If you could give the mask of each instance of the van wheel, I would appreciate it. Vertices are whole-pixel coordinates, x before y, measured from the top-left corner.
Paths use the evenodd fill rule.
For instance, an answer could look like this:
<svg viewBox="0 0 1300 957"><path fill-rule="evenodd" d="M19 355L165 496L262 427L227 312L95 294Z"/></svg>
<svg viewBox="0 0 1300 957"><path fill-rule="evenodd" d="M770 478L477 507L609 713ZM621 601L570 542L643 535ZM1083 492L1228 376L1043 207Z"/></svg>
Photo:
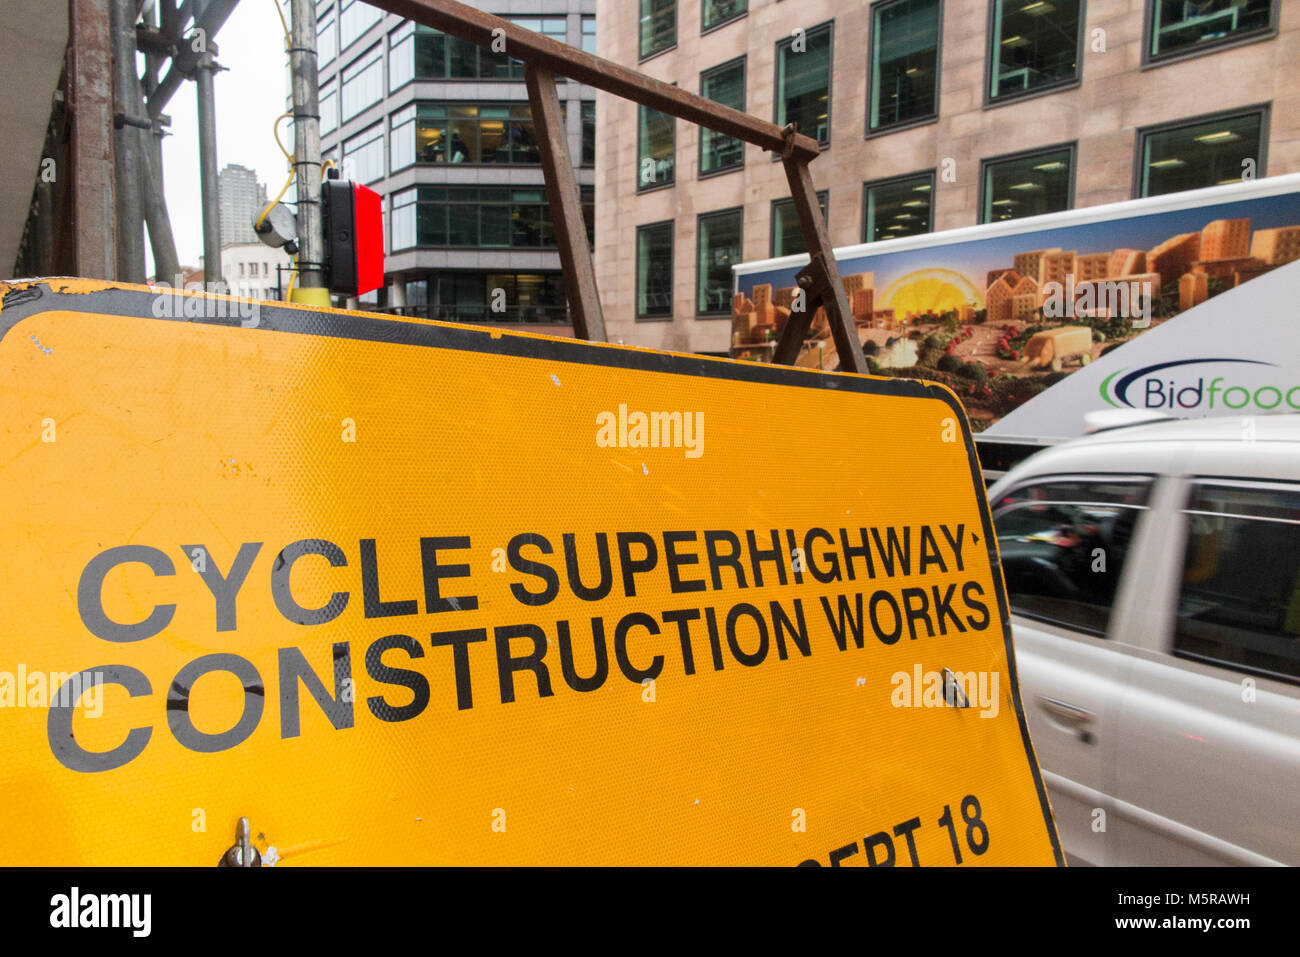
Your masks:
<svg viewBox="0 0 1300 957"><path fill-rule="evenodd" d="M1061 357L1053 357L1050 364L1051 369L1055 372L1061 372L1063 364Z"/></svg>
<svg viewBox="0 0 1300 957"><path fill-rule="evenodd" d="M1081 355L1080 359L1082 366L1087 366L1092 361L1092 357L1091 353L1085 353Z"/></svg>

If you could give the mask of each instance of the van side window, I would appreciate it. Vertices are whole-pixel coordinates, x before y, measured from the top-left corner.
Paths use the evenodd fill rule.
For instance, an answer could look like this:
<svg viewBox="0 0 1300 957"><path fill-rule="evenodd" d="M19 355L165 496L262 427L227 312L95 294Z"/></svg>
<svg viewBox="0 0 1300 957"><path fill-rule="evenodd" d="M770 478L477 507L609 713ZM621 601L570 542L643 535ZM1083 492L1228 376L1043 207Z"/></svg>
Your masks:
<svg viewBox="0 0 1300 957"><path fill-rule="evenodd" d="M1148 478L1054 478L1016 488L994 503L994 517L1004 578L1011 608L1017 614L1068 626L1098 635L1106 633L1123 568L1139 515L1145 509L1151 484Z"/></svg>
<svg viewBox="0 0 1300 957"><path fill-rule="evenodd" d="M1188 531L1174 640L1174 653L1243 671L1262 673L1292 681L1300 678L1300 487L1257 487L1203 483L1194 486L1185 512Z"/></svg>

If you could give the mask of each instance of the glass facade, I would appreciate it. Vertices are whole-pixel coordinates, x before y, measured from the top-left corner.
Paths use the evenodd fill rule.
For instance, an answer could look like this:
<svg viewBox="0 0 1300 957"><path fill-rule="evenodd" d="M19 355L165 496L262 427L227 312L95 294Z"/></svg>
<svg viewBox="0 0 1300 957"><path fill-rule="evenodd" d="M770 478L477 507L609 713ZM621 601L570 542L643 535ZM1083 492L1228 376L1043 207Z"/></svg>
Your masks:
<svg viewBox="0 0 1300 957"><path fill-rule="evenodd" d="M909 123L936 115L939 83L938 52L940 29L940 0L897 0L873 8L871 64L870 130L874 131L898 124Z"/></svg>
<svg viewBox="0 0 1300 957"><path fill-rule="evenodd" d="M807 247L792 198L773 202L771 220L771 257L777 257L807 252ZM819 206L824 218L827 211L828 191L818 191L817 196Z"/></svg>
<svg viewBox="0 0 1300 957"><path fill-rule="evenodd" d="M380 101L383 96L383 77L382 44L376 44L343 70L341 76L341 118L344 122Z"/></svg>
<svg viewBox="0 0 1300 957"><path fill-rule="evenodd" d="M745 107L745 86L746 62L743 57L703 73L700 80L701 97L744 111ZM700 143L699 172L704 174L740 167L744 162L744 142L701 126L699 130Z"/></svg>
<svg viewBox="0 0 1300 957"><path fill-rule="evenodd" d="M732 306L733 277L732 267L741 262L743 207L701 215L698 219L697 236L697 277L696 312L702 315L730 315Z"/></svg>
<svg viewBox="0 0 1300 957"><path fill-rule="evenodd" d="M981 221L986 223L1062 211L1071 207L1072 149L1062 148L988 161L983 164L983 205Z"/></svg>
<svg viewBox="0 0 1300 957"><path fill-rule="evenodd" d="M1079 0L1033 0L1027 4L1022 0L995 0L990 45L990 99L1007 98L1078 79L1078 57L1081 23Z"/></svg>
<svg viewBox="0 0 1300 957"><path fill-rule="evenodd" d="M365 184L384 178L384 147L383 124L376 124L361 133L344 141L342 148L343 159L342 166L343 177Z"/></svg>
<svg viewBox="0 0 1300 957"><path fill-rule="evenodd" d="M396 89L413 79L426 80L523 80L524 74L523 63L501 53L455 38L423 25L408 23L391 34L389 43L390 89ZM507 17L513 23L561 42L566 42L566 22L564 17Z"/></svg>
<svg viewBox="0 0 1300 957"><path fill-rule="evenodd" d="M864 218L862 238L865 243L927 233L933 230L932 203L934 172L919 175L864 184Z"/></svg>
<svg viewBox="0 0 1300 957"><path fill-rule="evenodd" d="M424 278L407 280L407 305L403 314L425 318L465 322L520 322L563 323L568 322L563 277L559 272L507 272L447 270L426 274Z"/></svg>
<svg viewBox="0 0 1300 957"><path fill-rule="evenodd" d="M545 191L542 186L525 188L495 187L423 186L393 194L391 232L393 250L421 247L459 248L531 249L550 248L557 245ZM594 189L583 185L580 190L588 237L592 241Z"/></svg>
<svg viewBox="0 0 1300 957"><path fill-rule="evenodd" d="M673 184L675 172L675 118L670 115L639 105L637 190L643 190Z"/></svg>
<svg viewBox="0 0 1300 957"><path fill-rule="evenodd" d="M673 222L672 221L638 227L636 242L636 314L638 318L671 318L673 309L672 291Z"/></svg>
<svg viewBox="0 0 1300 957"><path fill-rule="evenodd" d="M830 143L829 123L831 64L831 28L828 23L784 40L776 45L776 97L775 121L780 127L792 122L797 124L799 132L815 139L824 146Z"/></svg>
<svg viewBox="0 0 1300 957"><path fill-rule="evenodd" d="M339 14L340 48L345 49L382 18L382 11L362 0L342 0Z"/></svg>
<svg viewBox="0 0 1300 957"><path fill-rule="evenodd" d="M1150 196L1241 181L1247 169L1254 176L1264 176L1261 154L1263 139L1263 113L1256 112L1217 119L1195 121L1174 127L1145 132L1141 135L1139 196Z"/></svg>

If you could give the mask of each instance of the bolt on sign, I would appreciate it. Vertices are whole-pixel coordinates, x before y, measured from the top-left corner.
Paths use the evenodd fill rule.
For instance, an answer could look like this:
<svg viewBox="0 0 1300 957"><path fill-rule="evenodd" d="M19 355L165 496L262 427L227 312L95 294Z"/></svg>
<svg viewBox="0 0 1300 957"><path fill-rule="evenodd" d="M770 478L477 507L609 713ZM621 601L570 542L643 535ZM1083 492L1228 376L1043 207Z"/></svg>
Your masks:
<svg viewBox="0 0 1300 957"><path fill-rule="evenodd" d="M7 506L0 514L0 741L0 864L216 864L245 816L262 861L293 864L542 863L845 865L1059 864L1063 860L1022 712L993 530L968 426L954 395L933 383L805 371L407 319L282 305L70 279L0 285L0 488Z"/></svg>

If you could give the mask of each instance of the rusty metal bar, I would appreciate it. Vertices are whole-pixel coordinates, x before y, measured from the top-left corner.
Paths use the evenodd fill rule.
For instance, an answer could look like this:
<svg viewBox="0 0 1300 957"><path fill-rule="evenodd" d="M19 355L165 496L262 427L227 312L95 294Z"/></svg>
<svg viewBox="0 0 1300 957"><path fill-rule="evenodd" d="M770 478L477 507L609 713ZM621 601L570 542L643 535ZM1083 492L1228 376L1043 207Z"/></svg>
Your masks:
<svg viewBox="0 0 1300 957"><path fill-rule="evenodd" d="M580 82L778 153L786 149L787 143L781 127L710 100L534 32L455 0L369 0L371 5L489 49L495 37L504 37L506 55L528 64ZM803 159L814 159L821 151L816 140L801 134L794 136L793 155Z"/></svg>
<svg viewBox="0 0 1300 957"><path fill-rule="evenodd" d="M534 121L538 126L548 196L557 228L567 295L573 312L575 332L582 337L603 336L603 324L577 186L561 125L554 76L560 75L780 154L812 262L798 277L810 300L824 307L843 371L866 373L866 364L807 163L821 154L819 144L792 125L783 128L526 29L455 0L367 0L373 6L479 46L504 50L507 56L524 63ZM787 364L795 360L811 315L791 320L773 356ZM561 174L561 156L566 162L568 172Z"/></svg>
<svg viewBox="0 0 1300 957"><path fill-rule="evenodd" d="M840 360L840 370L865 374L868 370L826 228L825 220L820 209L808 164L790 155L783 160L793 200L810 253L810 264L800 275L800 286L816 293L826 313Z"/></svg>
<svg viewBox="0 0 1300 957"><path fill-rule="evenodd" d="M71 127L69 154L71 170L71 272L82 277L117 279L113 168L114 164L111 37L108 5L97 0L71 0L69 31L77 40L68 47L68 103Z"/></svg>
<svg viewBox="0 0 1300 957"><path fill-rule="evenodd" d="M580 192L567 146L567 135L557 92L555 75L547 69L528 64L525 73L532 116L537 136L553 225L556 229L567 299L575 335L583 340L606 341L606 333L581 205Z"/></svg>

